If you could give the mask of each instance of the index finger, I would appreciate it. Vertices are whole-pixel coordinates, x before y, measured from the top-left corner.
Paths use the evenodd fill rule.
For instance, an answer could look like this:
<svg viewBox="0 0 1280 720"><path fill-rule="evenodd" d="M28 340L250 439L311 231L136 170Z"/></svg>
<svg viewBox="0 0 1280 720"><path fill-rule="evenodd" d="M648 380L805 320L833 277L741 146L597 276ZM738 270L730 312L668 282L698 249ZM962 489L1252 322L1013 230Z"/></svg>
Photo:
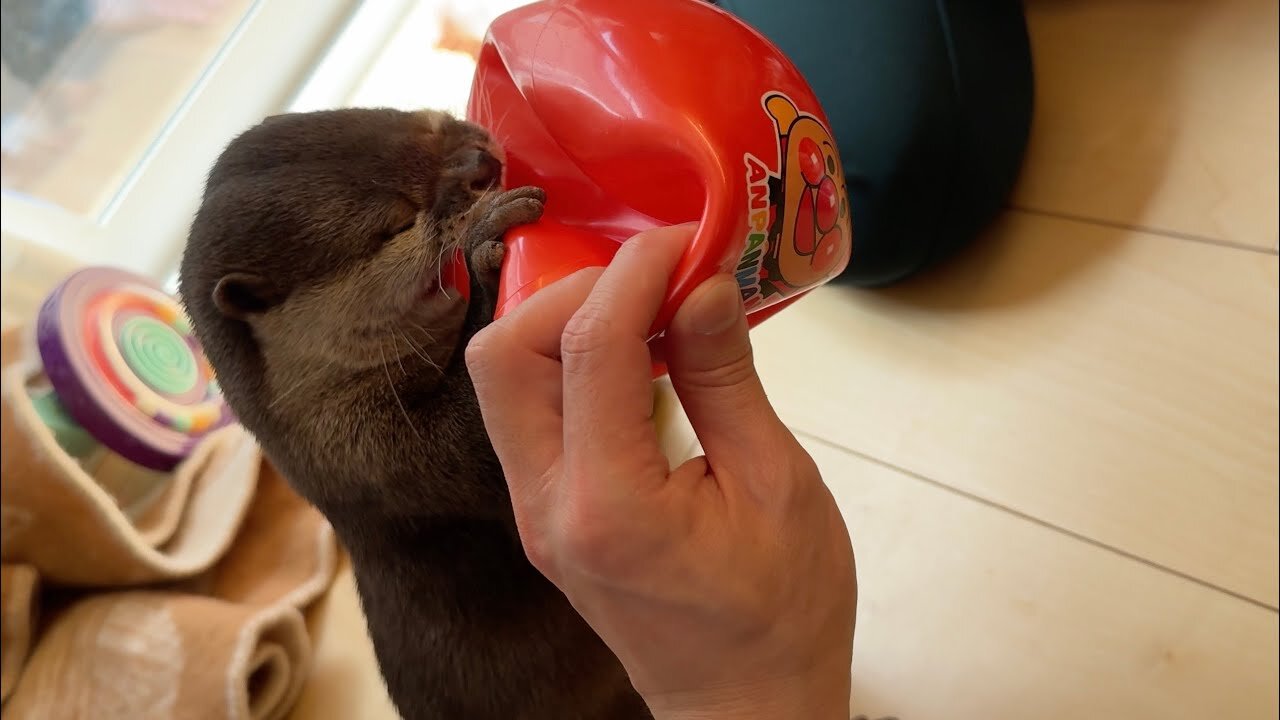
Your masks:
<svg viewBox="0 0 1280 720"><path fill-rule="evenodd" d="M600 273L600 268L585 268L544 288L506 315L478 332L466 348L466 361L486 429L514 495L518 495L519 486L543 474L561 454L563 435L561 422L562 375L558 357L560 338L565 325L587 296Z"/></svg>
<svg viewBox="0 0 1280 720"><path fill-rule="evenodd" d="M668 462L662 454L650 416L652 408L652 367L648 344L649 331L666 294L670 277L693 236L694 225L663 227L641 233L625 243L595 285L589 296L566 326L560 343L564 377L564 405L565 459L574 477L597 478L606 467L629 475L659 469L665 477Z"/></svg>

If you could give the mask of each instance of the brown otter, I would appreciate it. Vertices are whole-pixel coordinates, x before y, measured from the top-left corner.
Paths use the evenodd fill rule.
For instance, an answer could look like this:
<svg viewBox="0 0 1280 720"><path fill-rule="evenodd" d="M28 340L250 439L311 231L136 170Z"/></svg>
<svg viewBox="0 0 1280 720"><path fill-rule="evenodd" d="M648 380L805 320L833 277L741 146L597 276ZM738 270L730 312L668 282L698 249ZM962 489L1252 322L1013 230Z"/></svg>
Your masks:
<svg viewBox="0 0 1280 720"><path fill-rule="evenodd" d="M180 294L232 408L295 488L328 517L349 552L371 637L391 697L405 720L626 719L651 717L616 658L553 585L529 564L520 545L502 472L484 428L461 349L492 318L505 229L540 217L544 196L534 187L501 191L502 154L479 127L435 112L350 109L270 117L232 141L211 170L180 267ZM465 253L472 289L470 302L439 287L442 262L460 247Z"/></svg>

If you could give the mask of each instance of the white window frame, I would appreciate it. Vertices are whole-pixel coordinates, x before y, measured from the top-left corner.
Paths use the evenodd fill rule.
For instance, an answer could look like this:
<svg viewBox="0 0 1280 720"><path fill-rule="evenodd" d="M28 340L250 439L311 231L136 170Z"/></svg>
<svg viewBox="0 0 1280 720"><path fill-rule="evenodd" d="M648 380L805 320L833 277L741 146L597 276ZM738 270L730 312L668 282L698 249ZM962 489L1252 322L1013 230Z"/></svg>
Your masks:
<svg viewBox="0 0 1280 720"><path fill-rule="evenodd" d="M412 0L259 0L249 8L106 208L98 217L80 216L32 198L7 192L0 199L0 268L6 317L25 317L69 270L85 264L112 264L163 282L177 266L192 216L198 206L208 170L231 138L266 116L288 110L300 100L313 107L337 106L348 96L378 52L381 43L415 4Z"/></svg>

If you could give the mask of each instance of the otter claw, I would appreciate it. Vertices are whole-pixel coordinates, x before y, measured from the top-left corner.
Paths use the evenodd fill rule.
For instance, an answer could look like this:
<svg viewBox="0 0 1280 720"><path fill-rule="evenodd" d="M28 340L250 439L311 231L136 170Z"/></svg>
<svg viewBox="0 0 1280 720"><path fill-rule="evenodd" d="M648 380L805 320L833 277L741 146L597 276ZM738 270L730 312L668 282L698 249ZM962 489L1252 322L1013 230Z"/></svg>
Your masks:
<svg viewBox="0 0 1280 720"><path fill-rule="evenodd" d="M526 198L536 200L540 203L544 203L546 198L545 191L541 188L534 186L522 186L502 193L498 196L499 200L506 199Z"/></svg>
<svg viewBox="0 0 1280 720"><path fill-rule="evenodd" d="M525 186L502 193L495 197L486 214L486 218L500 234L514 226L534 222L542 216L545 199L545 193L541 188Z"/></svg>
<svg viewBox="0 0 1280 720"><path fill-rule="evenodd" d="M512 227L536 221L542 216L545 193L539 187L525 186L494 195L482 205L480 218L469 230L465 244L467 259L471 271L484 290L491 295L496 295L499 282L499 275L506 249L501 237Z"/></svg>
<svg viewBox="0 0 1280 720"><path fill-rule="evenodd" d="M471 250L468 258L470 266L474 273L483 278L497 275L500 270L505 254L505 246L502 242L495 240L488 240L475 245Z"/></svg>
<svg viewBox="0 0 1280 720"><path fill-rule="evenodd" d="M468 240L468 250L473 249L487 242L499 240L504 233L512 227L536 221L542 216L545 193L539 187L525 186L498 194L486 203L481 217L472 228Z"/></svg>

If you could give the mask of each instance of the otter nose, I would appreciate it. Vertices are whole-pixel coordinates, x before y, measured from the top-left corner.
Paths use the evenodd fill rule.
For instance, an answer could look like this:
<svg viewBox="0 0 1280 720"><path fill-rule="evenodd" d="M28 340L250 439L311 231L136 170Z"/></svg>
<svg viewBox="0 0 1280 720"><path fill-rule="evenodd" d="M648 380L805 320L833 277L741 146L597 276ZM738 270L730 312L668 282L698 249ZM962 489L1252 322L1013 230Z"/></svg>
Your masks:
<svg viewBox="0 0 1280 720"><path fill-rule="evenodd" d="M497 158L485 149L477 148L474 153L473 160L468 169L469 186L473 191L480 192L497 187L501 183L502 164Z"/></svg>

